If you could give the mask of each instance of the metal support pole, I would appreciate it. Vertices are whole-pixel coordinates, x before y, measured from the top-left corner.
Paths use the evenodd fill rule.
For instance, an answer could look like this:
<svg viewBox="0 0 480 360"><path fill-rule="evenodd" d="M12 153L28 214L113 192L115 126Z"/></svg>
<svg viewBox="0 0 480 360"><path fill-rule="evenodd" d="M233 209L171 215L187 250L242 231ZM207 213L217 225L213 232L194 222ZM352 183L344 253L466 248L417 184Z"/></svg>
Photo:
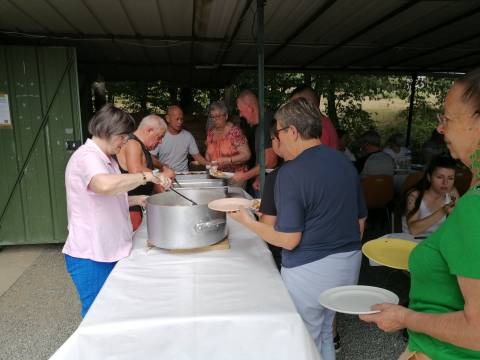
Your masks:
<svg viewBox="0 0 480 360"><path fill-rule="evenodd" d="M258 89L259 111L259 117L260 135L259 144L260 154L256 154L259 156L260 174L260 182L261 180L260 192L262 195L265 181L265 142L264 140L266 128L265 130L264 114L265 110L264 101L265 96L264 91L264 10L265 0L257 0L257 46L258 68Z"/></svg>
<svg viewBox="0 0 480 360"><path fill-rule="evenodd" d="M410 90L409 109L408 116L407 133L406 135L405 146L409 148L411 134L411 130L413 118L414 105L416 86L418 78L418 73L417 75L416 73L412 75L412 78Z"/></svg>

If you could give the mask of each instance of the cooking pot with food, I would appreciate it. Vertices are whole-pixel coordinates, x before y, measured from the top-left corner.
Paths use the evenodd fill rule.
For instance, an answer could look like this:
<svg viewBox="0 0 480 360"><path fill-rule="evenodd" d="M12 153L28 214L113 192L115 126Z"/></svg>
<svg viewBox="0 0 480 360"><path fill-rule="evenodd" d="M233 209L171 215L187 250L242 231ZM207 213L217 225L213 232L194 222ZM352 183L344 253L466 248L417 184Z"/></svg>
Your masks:
<svg viewBox="0 0 480 360"><path fill-rule="evenodd" d="M149 242L156 247L167 249L191 249L211 245L224 239L227 235L226 218L225 213L208 209L208 203L214 200L227 197L227 188L207 188L189 189L177 188L178 192L197 203L197 205L193 205L189 201L172 191L168 191L150 196L147 201L147 229Z"/></svg>

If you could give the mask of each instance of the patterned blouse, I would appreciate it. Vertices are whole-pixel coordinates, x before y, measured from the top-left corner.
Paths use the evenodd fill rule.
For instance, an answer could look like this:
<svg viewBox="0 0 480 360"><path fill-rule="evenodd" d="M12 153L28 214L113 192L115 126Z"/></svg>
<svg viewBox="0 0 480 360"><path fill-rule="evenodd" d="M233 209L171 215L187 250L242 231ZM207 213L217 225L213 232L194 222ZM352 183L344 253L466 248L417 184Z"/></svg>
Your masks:
<svg viewBox="0 0 480 360"><path fill-rule="evenodd" d="M247 143L247 140L242 131L237 125L231 125L222 138L218 138L215 134L213 127L208 131L206 140L207 152L211 162L221 157L231 157L239 154L238 147ZM238 170L246 170L247 166L244 164L229 164L219 167L220 171L234 172Z"/></svg>

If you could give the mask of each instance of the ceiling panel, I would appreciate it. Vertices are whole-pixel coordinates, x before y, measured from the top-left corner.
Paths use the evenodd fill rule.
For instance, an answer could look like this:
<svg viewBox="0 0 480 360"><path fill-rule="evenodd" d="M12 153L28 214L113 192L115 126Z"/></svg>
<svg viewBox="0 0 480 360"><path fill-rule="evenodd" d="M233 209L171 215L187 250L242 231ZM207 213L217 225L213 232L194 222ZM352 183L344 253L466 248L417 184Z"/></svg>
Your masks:
<svg viewBox="0 0 480 360"><path fill-rule="evenodd" d="M0 40L1 44L68 46L76 47L81 69L98 72L103 71L111 77L137 77L181 82L197 86L212 86L223 81L231 81L234 73L246 69L255 69L257 62L256 36L257 0L100 0L0 0ZM265 43L266 69L296 70L401 71L409 72L437 70L460 71L477 65L480 51L480 0L420 0L416 2L404 0L267 0L265 10Z"/></svg>

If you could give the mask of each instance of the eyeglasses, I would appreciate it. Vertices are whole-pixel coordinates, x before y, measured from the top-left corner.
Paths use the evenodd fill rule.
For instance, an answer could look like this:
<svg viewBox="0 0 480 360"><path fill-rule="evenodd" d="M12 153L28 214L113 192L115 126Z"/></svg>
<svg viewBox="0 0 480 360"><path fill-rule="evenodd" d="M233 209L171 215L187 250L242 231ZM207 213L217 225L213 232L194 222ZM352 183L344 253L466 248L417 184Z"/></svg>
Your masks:
<svg viewBox="0 0 480 360"><path fill-rule="evenodd" d="M285 130L289 128L291 126L286 126L284 127L279 129L275 129L273 132L274 137L278 138L279 136L279 134L280 132Z"/></svg>
<svg viewBox="0 0 480 360"><path fill-rule="evenodd" d="M451 119L446 116L443 114L436 114L437 119L438 123L438 125L445 126ZM476 116L480 115L480 110L476 110L472 115L472 117L476 117Z"/></svg>
<svg viewBox="0 0 480 360"><path fill-rule="evenodd" d="M222 118L226 116L226 114L218 114L216 115L210 115L210 119L215 119L213 120L217 119Z"/></svg>
<svg viewBox="0 0 480 360"><path fill-rule="evenodd" d="M443 114L436 114L437 119L438 123L438 125L445 126L447 122L449 119Z"/></svg>

